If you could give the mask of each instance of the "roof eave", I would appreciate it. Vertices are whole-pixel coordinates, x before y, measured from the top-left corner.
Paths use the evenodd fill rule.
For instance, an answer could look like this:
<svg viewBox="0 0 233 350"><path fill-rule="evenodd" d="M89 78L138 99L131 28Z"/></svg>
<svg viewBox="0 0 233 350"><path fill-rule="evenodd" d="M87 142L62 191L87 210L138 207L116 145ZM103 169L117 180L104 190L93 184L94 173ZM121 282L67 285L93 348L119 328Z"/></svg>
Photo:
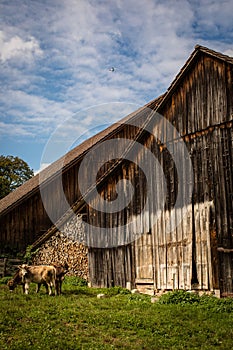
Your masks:
<svg viewBox="0 0 233 350"><path fill-rule="evenodd" d="M204 54L212 57L219 60L233 64L233 58L229 56L220 53L213 50L211 50L206 47L196 44L194 50L184 65L176 76L171 84L168 88L166 93L165 93L163 98L156 108L156 111L159 111L164 105L167 100L172 94L174 90L180 82L180 81L190 69L194 64L196 60L200 54Z"/></svg>

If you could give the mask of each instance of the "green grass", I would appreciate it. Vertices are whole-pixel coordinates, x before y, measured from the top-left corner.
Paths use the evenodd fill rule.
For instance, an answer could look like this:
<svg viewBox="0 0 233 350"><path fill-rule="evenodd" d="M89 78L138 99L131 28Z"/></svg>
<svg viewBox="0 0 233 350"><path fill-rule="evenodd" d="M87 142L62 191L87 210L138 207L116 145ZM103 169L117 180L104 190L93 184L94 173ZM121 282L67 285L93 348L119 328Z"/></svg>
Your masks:
<svg viewBox="0 0 233 350"><path fill-rule="evenodd" d="M233 299L219 300L212 297L197 297L184 292L178 292L170 293L160 298L158 302L152 304L149 296L130 294L122 288L94 289L83 286L83 283L74 278L66 278L63 288L63 295L56 297L46 295L43 286L39 294L35 294L35 286L31 285L29 295L23 295L20 286L11 294L5 284L0 285L1 318L0 323L0 350L13 349L17 350L34 349L56 349L60 350L79 349L173 349L222 349L227 350L233 348ZM107 298L100 299L96 297L98 293L105 293Z"/></svg>

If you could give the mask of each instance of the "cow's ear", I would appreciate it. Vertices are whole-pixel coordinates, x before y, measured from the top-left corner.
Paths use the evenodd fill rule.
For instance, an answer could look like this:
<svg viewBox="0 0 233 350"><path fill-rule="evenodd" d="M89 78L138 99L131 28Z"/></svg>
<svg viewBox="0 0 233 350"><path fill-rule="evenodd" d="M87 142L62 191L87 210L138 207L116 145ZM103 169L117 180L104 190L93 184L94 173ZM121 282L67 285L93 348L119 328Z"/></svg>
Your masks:
<svg viewBox="0 0 233 350"><path fill-rule="evenodd" d="M28 267L28 265L26 264L22 264L21 267L21 269L27 269Z"/></svg>
<svg viewBox="0 0 233 350"><path fill-rule="evenodd" d="M18 265L18 268L21 269L22 269L22 265Z"/></svg>

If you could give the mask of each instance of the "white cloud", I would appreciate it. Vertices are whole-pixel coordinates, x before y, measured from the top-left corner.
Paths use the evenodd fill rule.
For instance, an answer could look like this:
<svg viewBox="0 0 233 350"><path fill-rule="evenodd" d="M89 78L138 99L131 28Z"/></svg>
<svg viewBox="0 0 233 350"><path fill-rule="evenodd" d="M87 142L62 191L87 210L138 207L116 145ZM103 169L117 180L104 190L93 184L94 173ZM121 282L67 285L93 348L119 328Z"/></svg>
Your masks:
<svg viewBox="0 0 233 350"><path fill-rule="evenodd" d="M197 23L199 30L203 34L208 31L210 36L214 37L213 36L220 33L224 30L226 30L226 36L232 36L232 27L233 23L232 18L233 8L233 4L232 0L214 1L216 0L199 0L197 1L190 1L191 6L193 10L193 12L197 18Z"/></svg>
<svg viewBox="0 0 233 350"><path fill-rule="evenodd" d="M25 1L19 12L17 2L13 0L1 7L1 13L6 14L0 34L0 58L3 64L0 73L2 88L0 95L0 118L17 126L21 124L22 128L16 128L16 134L21 135L25 130L39 138L49 134L64 119L83 109L91 106L114 101L135 102L141 105L165 91L197 43L203 44L217 50L232 52L232 43L228 44L227 35L231 36L232 20L232 1L224 1L224 5L210 0L199 1L177 0L154 1L122 0L110 1L72 0L62 1L48 0L46 6L38 2L29 3ZM220 41L212 35L216 32L227 38ZM90 125L90 120L84 118L81 124ZM108 71L111 66L117 67L114 73ZM11 131L7 128L2 131L9 135Z"/></svg>
<svg viewBox="0 0 233 350"><path fill-rule="evenodd" d="M35 56L42 56L43 53L39 46L39 45L38 41L33 37L29 37L27 40L23 40L20 36L16 35L8 39L3 31L0 31L0 45L1 49L0 54L0 61L5 62L12 59L19 59L24 61L31 62Z"/></svg>
<svg viewBox="0 0 233 350"><path fill-rule="evenodd" d="M15 123L8 123L0 121L0 136L3 137L9 136L14 137L21 136L26 137L30 136L30 137L34 136L32 135L34 134L27 130L27 129L24 125Z"/></svg>
<svg viewBox="0 0 233 350"><path fill-rule="evenodd" d="M73 113L65 108L61 103L49 100L41 96L32 95L20 90L7 90L0 93L0 113L6 115L4 119L8 122L11 121L11 125L15 125L14 129L14 137L27 135L31 136L35 135L37 138L42 137L48 137L51 132L56 128L57 123L61 122L65 118L71 115ZM3 128L5 134L12 135L12 132L10 128ZM7 112L3 111L7 108Z"/></svg>
<svg viewBox="0 0 233 350"><path fill-rule="evenodd" d="M233 49L227 49L229 50L225 50L224 53L225 54L231 57L233 57Z"/></svg>
<svg viewBox="0 0 233 350"><path fill-rule="evenodd" d="M40 167L39 169L34 171L34 175L36 175L40 172L46 168L51 164L49 163L42 163L41 162Z"/></svg>

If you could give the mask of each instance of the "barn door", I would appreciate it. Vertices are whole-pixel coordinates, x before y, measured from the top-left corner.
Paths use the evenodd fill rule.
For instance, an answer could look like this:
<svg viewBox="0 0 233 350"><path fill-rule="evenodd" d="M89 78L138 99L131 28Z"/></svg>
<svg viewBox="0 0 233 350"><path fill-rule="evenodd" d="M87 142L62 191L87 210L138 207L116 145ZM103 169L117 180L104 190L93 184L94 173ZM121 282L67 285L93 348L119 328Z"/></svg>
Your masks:
<svg viewBox="0 0 233 350"><path fill-rule="evenodd" d="M167 211L164 211L159 218L153 232L154 240L154 244L155 288L159 290L186 289L191 289L192 261L192 206L185 208L185 215L182 215L182 208L176 209L176 213ZM178 213L183 219L182 221L173 231L169 232L170 216Z"/></svg>
<svg viewBox="0 0 233 350"><path fill-rule="evenodd" d="M202 289L213 289L213 286L210 235L210 208L213 202L207 202L194 205L190 205L184 208L176 209L176 214L181 214L182 220L173 231L169 232L169 227L170 215L175 213L173 212L164 211L153 230L154 244L155 287L158 289L189 289L193 288ZM195 286L191 284L194 272L195 270Z"/></svg>
<svg viewBox="0 0 233 350"><path fill-rule="evenodd" d="M167 211L164 211L153 228L151 234L145 234L138 239L135 243L136 277L136 286L145 284L153 286L156 289L189 289L193 288L203 290L213 290L213 279L210 236L210 210L213 202L197 203L194 206L190 205L185 208L176 209L176 215L180 210L182 220L173 231L169 232L170 215L175 213ZM230 269L228 268L229 279L228 284L230 289L229 281L233 282L229 273ZM191 285L195 279L195 285ZM227 266L231 266L229 262Z"/></svg>

